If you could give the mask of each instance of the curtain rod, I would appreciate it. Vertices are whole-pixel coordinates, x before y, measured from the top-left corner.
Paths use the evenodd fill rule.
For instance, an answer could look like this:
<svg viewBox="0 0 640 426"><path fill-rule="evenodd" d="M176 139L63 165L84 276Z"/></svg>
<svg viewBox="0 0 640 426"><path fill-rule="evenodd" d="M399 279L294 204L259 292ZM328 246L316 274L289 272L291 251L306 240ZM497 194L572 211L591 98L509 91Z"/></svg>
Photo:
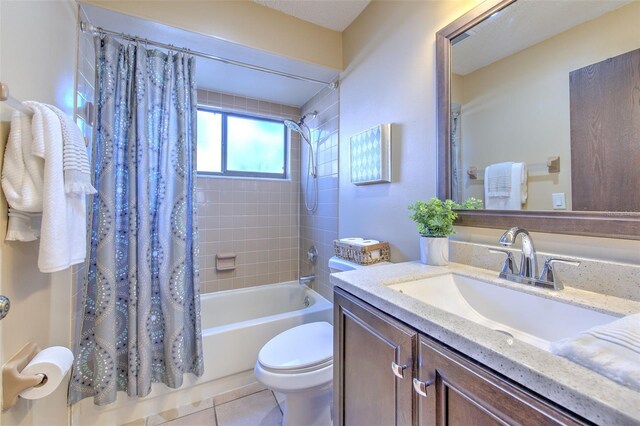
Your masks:
<svg viewBox="0 0 640 426"><path fill-rule="evenodd" d="M202 52L196 51L186 48L180 48L173 45L151 40L144 38L123 33L104 29L100 27L96 27L86 22L82 21L80 24L81 31L96 34L106 34L115 36L126 40L133 41L155 46L173 51L185 53L228 64L242 67L262 72L281 76L292 79L325 85L333 89L337 87L337 82L327 82L311 78L271 69L234 60L220 57Z"/></svg>

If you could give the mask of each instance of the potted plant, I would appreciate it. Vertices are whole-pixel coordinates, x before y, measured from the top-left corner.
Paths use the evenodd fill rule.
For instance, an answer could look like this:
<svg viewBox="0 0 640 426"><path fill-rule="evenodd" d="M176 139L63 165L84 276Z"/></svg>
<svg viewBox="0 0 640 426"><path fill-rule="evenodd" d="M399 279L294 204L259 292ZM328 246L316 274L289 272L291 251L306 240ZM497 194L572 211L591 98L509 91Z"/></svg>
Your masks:
<svg viewBox="0 0 640 426"><path fill-rule="evenodd" d="M419 232L421 236L420 241L420 261L428 265L443 266L448 264L449 246L449 241L448 236L454 233L453 223L457 218L457 213L453 210L458 209L476 209L482 207L482 201L474 198L470 198L461 204L455 202L449 199L443 201L435 197L426 202L418 201L408 206L409 210L412 212L410 216L416 223Z"/></svg>

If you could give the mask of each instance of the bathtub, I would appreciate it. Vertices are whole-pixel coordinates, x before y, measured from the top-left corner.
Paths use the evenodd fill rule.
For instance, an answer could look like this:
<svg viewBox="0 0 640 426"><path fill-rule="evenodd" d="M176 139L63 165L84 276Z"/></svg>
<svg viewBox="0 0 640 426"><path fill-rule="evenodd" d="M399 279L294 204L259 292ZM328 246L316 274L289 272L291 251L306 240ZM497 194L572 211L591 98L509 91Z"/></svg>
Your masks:
<svg viewBox="0 0 640 426"><path fill-rule="evenodd" d="M197 379L192 375L185 375L183 387L171 389L162 384L154 383L150 394L143 398L130 398L123 392L119 392L115 403L100 407L94 405L91 397L71 406L71 421L72 425L97 424L121 424L153 416L176 408L193 406L212 397L255 382L253 368L260 350L265 343L284 330L306 323L318 321L332 322L332 304L316 292L292 281L281 283L205 294L201 295L201 317L204 364L204 374ZM153 424L158 418L150 420Z"/></svg>

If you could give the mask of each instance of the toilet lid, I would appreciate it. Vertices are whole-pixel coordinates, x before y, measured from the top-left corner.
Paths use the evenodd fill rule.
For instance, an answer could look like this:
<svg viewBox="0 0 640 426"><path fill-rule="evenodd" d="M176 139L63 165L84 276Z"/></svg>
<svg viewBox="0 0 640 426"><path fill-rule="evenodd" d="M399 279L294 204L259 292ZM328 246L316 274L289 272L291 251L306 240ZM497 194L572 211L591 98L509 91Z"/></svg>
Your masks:
<svg viewBox="0 0 640 426"><path fill-rule="evenodd" d="M263 346L259 353L258 360L265 367L276 370L287 370L302 369L325 363L333 358L333 326L326 322L315 322L302 325L286 330L273 338Z"/></svg>

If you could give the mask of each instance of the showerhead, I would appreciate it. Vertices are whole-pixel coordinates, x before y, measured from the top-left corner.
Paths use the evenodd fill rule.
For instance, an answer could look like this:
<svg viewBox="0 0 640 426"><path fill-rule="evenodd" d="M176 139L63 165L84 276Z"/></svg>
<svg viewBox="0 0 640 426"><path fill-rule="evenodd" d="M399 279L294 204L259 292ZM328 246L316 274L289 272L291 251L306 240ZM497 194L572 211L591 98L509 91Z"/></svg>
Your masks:
<svg viewBox="0 0 640 426"><path fill-rule="evenodd" d="M291 120L284 120L284 125L292 131L297 132L302 134L302 130L299 124Z"/></svg>
<svg viewBox="0 0 640 426"><path fill-rule="evenodd" d="M309 113L302 116L298 122L291 120L284 120L285 126L291 130L299 133L304 135L302 128L303 125L308 128L305 121L309 116L313 119L318 115L317 111L313 111Z"/></svg>
<svg viewBox="0 0 640 426"><path fill-rule="evenodd" d="M284 125L292 131L299 133L305 142L310 146L311 146L311 142L305 134L305 133L302 129L301 125L305 125L306 126L303 121L305 117L304 117L300 120L301 121L297 123L291 120L284 120Z"/></svg>

